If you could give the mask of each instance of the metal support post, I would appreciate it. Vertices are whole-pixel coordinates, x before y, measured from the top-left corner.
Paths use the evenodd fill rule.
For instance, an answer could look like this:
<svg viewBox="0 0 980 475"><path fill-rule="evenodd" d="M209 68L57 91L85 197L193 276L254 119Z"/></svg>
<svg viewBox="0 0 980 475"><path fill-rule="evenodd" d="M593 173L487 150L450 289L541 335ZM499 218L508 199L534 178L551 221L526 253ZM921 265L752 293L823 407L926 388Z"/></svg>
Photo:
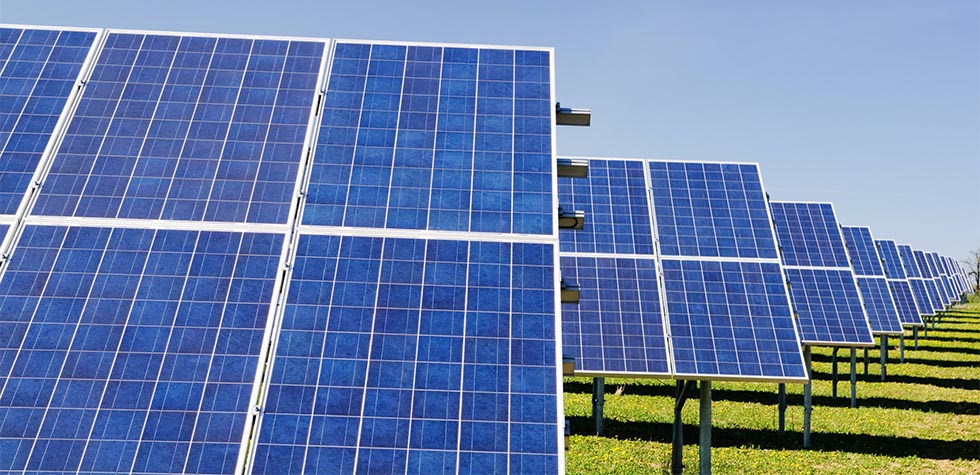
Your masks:
<svg viewBox="0 0 980 475"><path fill-rule="evenodd" d="M868 360L868 348L864 348L864 374L867 375L868 373L868 369L869 365Z"/></svg>
<svg viewBox="0 0 980 475"><path fill-rule="evenodd" d="M672 449L671 474L676 475L681 475L683 468L683 426L681 417L682 413L682 409L688 395L695 385L696 381L687 381L679 380L676 382L675 395L674 422L673 426Z"/></svg>
<svg viewBox="0 0 980 475"><path fill-rule="evenodd" d="M924 323L923 330L924 328L923 337L927 338L928 336L929 325L930 317L924 317Z"/></svg>
<svg viewBox="0 0 980 475"><path fill-rule="evenodd" d="M881 345L880 353L881 363L881 381L886 381L886 372L887 352L888 348L887 343L887 335L881 335L880 339Z"/></svg>
<svg viewBox="0 0 980 475"><path fill-rule="evenodd" d="M803 436L803 448L810 449L810 428L812 405L812 384L811 355L811 350L809 346L804 346L804 362L807 370L807 374L810 375L810 380L804 386L804 403Z"/></svg>
<svg viewBox="0 0 980 475"><path fill-rule="evenodd" d="M900 362L903 363L905 362L905 358L904 354L905 350L905 342L904 344L905 337L904 330L903 328L903 332L900 336L899 346L900 356Z"/></svg>
<svg viewBox="0 0 980 475"><path fill-rule="evenodd" d="M787 405L786 388L785 383L778 383L778 428L780 436L785 434L785 414Z"/></svg>
<svg viewBox="0 0 980 475"><path fill-rule="evenodd" d="M838 348L833 346L832 351L832 397L836 399L837 395L838 371L838 365L837 354Z"/></svg>
<svg viewBox="0 0 980 475"><path fill-rule="evenodd" d="M710 475L711 471L711 414L712 394L710 381L700 381L699 429L699 475Z"/></svg>
<svg viewBox="0 0 980 475"><path fill-rule="evenodd" d="M856 363L856 349L852 347L850 351L850 372L851 394L851 408L857 408L856 389L857 380Z"/></svg>
<svg viewBox="0 0 980 475"><path fill-rule="evenodd" d="M603 417L604 395L604 378L593 378L592 412L594 424L596 430L596 434L601 436L603 433Z"/></svg>
<svg viewBox="0 0 980 475"><path fill-rule="evenodd" d="M914 347L915 350L918 350L918 327L913 327Z"/></svg>

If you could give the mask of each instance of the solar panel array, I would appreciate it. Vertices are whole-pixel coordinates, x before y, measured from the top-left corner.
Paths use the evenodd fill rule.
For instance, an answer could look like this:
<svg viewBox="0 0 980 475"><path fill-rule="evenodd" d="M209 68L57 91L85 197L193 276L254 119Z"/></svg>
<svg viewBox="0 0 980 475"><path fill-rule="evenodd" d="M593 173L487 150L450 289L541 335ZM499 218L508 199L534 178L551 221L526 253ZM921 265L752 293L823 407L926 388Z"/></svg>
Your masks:
<svg viewBox="0 0 980 475"><path fill-rule="evenodd" d="M917 326L923 325L923 323L909 279L903 267L897 244L892 240L875 240L875 242L880 252L884 266L888 284L892 297L895 302L902 325Z"/></svg>
<svg viewBox="0 0 980 475"><path fill-rule="evenodd" d="M857 278L859 287L873 334L902 334L902 329L897 307L892 296L885 278L885 270L869 227L859 227L845 226L841 229L851 262Z"/></svg>
<svg viewBox="0 0 980 475"><path fill-rule="evenodd" d="M854 346L874 344L872 333L859 291L856 278L850 264L841 232L832 205L827 203L779 202L773 201L770 205L781 251L783 265L790 288L791 297L803 343L813 345Z"/></svg>
<svg viewBox="0 0 980 475"><path fill-rule="evenodd" d="M324 471L441 472L445 471L556 472L562 464L556 307L558 282L554 194L552 51L548 49L425 45L127 31L84 31L5 27L0 30L3 157L0 238L9 231L0 278L0 395L0 470L196 473Z"/></svg>
<svg viewBox="0 0 980 475"><path fill-rule="evenodd" d="M582 286L580 304L563 304L562 319L563 355L575 358L577 374L598 376L617 375L712 379L799 380L807 378L776 251L775 242L758 167L752 164L673 162L621 159L589 159L588 179L559 179L559 203L587 212L584 229L560 231L563 279Z"/></svg>

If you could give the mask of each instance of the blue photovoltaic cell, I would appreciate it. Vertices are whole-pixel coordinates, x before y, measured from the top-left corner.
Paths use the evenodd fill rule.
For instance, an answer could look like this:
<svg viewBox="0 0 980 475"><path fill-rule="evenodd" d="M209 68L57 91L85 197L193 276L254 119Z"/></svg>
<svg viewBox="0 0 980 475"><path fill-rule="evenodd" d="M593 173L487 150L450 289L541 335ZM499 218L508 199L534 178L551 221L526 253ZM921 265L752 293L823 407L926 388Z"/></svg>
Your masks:
<svg viewBox="0 0 980 475"><path fill-rule="evenodd" d="M871 235L870 228L866 227L860 227L844 226L841 229L854 272L858 276L885 276L885 272L878 254L877 247Z"/></svg>
<svg viewBox="0 0 980 475"><path fill-rule="evenodd" d="M303 219L304 224L356 227L442 230L553 235L553 172L552 139L554 103L551 90L550 51L337 43L310 177Z"/></svg>
<svg viewBox="0 0 980 475"><path fill-rule="evenodd" d="M802 341L806 344L815 343L838 344L873 344L874 340L858 292L853 275L849 269L817 269L783 268L790 283L790 292L798 317L797 321Z"/></svg>
<svg viewBox="0 0 980 475"><path fill-rule="evenodd" d="M922 274L923 279L934 311L939 311L944 309L945 305L935 276L932 272L924 252L920 250L913 250L914 259L918 268Z"/></svg>
<svg viewBox="0 0 980 475"><path fill-rule="evenodd" d="M916 264L921 273L923 278L928 279L932 279L936 276L932 273L932 269L928 263L924 252L919 250L914 250L913 252Z"/></svg>
<svg viewBox="0 0 980 475"><path fill-rule="evenodd" d="M761 181L758 166L753 164L723 164L650 161L650 165L657 228L661 254L665 256L766 258L778 258L771 222Z"/></svg>
<svg viewBox="0 0 980 475"><path fill-rule="evenodd" d="M903 267L903 269L909 278L922 278L923 276L915 259L913 249L908 245L899 245L898 247Z"/></svg>
<svg viewBox="0 0 980 475"><path fill-rule="evenodd" d="M889 280L896 279L907 279L907 274L903 268L898 248L894 240L875 240L877 246L883 262L886 276Z"/></svg>
<svg viewBox="0 0 980 475"><path fill-rule="evenodd" d="M30 184L43 152L49 142L56 123L77 80L83 63L95 37L95 32L12 28L4 27L0 29L0 214L14 214Z"/></svg>
<svg viewBox="0 0 980 475"><path fill-rule="evenodd" d="M554 244L546 244L323 236L301 234L263 413L253 469L257 473L436 473L473 472L554 473L558 471L558 378L556 364Z"/></svg>
<svg viewBox="0 0 980 475"><path fill-rule="evenodd" d="M0 470L54 472L233 473L238 457L281 251L284 235L137 229L35 226L27 226L0 281L0 412Z"/></svg>
<svg viewBox="0 0 980 475"><path fill-rule="evenodd" d="M937 282L948 303L956 302L955 293L947 277L945 269L941 265L940 258L938 254L934 252L926 254L933 269L934 275L938 277Z"/></svg>
<svg viewBox="0 0 980 475"><path fill-rule="evenodd" d="M832 206L828 203L771 202L771 207L777 236L782 253L782 261L784 265L793 266L837 267L845 268L850 267L838 223Z"/></svg>
<svg viewBox="0 0 980 475"><path fill-rule="evenodd" d="M563 256L561 262L562 277L567 281L577 283L582 289L579 303L562 305L562 356L575 359L575 372L585 374L629 373L633 375L670 375L662 313L660 305L655 259Z"/></svg>
<svg viewBox="0 0 980 475"><path fill-rule="evenodd" d="M649 212L646 183L643 163L639 161L590 159L589 164L589 176L585 178L558 178L559 204L567 209L584 211L586 217L583 230L560 230L561 251L633 254L654 254L651 220Z"/></svg>
<svg viewBox="0 0 980 475"><path fill-rule="evenodd" d="M744 378L761 377L805 378L806 374L782 275L778 263L663 260L667 312L670 326L675 373L679 376L690 375Z"/></svg>
<svg viewBox="0 0 980 475"><path fill-rule="evenodd" d="M868 316L869 324L874 334L902 333L902 329L896 305L892 297L885 279L881 277L865 277L857 276L860 293Z"/></svg>
<svg viewBox="0 0 980 475"><path fill-rule="evenodd" d="M294 193L325 43L262 39L201 37L126 33L109 33L32 212L36 215L264 223L286 223Z"/></svg>
<svg viewBox="0 0 980 475"><path fill-rule="evenodd" d="M921 315L917 307L916 303L910 283L905 280L888 280L889 289L898 310L900 321L902 325L923 325Z"/></svg>

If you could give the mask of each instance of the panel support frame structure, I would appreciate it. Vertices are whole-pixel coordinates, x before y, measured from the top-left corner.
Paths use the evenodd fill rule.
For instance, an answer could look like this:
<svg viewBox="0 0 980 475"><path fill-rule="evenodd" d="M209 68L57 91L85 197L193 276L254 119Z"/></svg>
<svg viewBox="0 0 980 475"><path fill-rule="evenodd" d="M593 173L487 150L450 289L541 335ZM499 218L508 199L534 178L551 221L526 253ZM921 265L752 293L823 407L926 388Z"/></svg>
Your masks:
<svg viewBox="0 0 980 475"><path fill-rule="evenodd" d="M593 378L592 389L592 417L595 428L595 434L598 436L602 436L604 431L603 419L604 397L605 389L604 378L600 377Z"/></svg>
<svg viewBox="0 0 980 475"><path fill-rule="evenodd" d="M811 350L811 346L804 346L804 360L808 375L811 374L811 381L804 385L804 401L803 424L803 449L809 449L811 445L811 423L812 401L812 377Z"/></svg>
<svg viewBox="0 0 980 475"><path fill-rule="evenodd" d="M675 386L675 396L674 415L672 439L671 462L671 473L674 475L680 475L683 470L683 433L682 410L685 403L689 395L694 389L697 383L695 380L677 380Z"/></svg>

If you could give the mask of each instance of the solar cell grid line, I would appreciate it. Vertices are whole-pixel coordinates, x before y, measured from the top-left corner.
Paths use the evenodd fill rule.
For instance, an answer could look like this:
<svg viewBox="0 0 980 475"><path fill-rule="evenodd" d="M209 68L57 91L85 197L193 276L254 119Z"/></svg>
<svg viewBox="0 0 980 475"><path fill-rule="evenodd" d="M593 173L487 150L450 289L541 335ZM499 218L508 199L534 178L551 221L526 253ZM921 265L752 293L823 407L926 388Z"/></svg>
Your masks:
<svg viewBox="0 0 980 475"><path fill-rule="evenodd" d="M885 270L878 252L877 246L868 227L843 226L841 230L847 248L848 254L858 280L858 286L873 334L901 334L902 330L898 309L892 296L885 278Z"/></svg>
<svg viewBox="0 0 980 475"><path fill-rule="evenodd" d="M831 203L770 201L773 220L781 251L781 258L800 332L800 340L807 345L854 346L870 346L874 344L872 329L858 286L858 281L850 264L842 232Z"/></svg>
<svg viewBox="0 0 980 475"><path fill-rule="evenodd" d="M902 265L901 259L897 244L893 240L884 239L875 241L881 254L890 291L897 308L902 325L911 326L920 326L924 324L921 317L910 282Z"/></svg>
<svg viewBox="0 0 980 475"><path fill-rule="evenodd" d="M555 243L502 242L313 234L301 231L270 380L250 469L256 473L309 471L334 472L495 472L538 473L559 471L559 407L556 329Z"/></svg>
<svg viewBox="0 0 980 475"><path fill-rule="evenodd" d="M336 43L313 163L309 173L302 222L310 225L372 228L459 231L545 235L555 233L554 211L554 98L552 49L542 48L516 48L373 43L344 40Z"/></svg>
<svg viewBox="0 0 980 475"><path fill-rule="evenodd" d="M262 223L285 223L288 218L313 105L326 42L318 40L110 30L107 35L60 146L53 159L31 213L35 215Z"/></svg>
<svg viewBox="0 0 980 475"><path fill-rule="evenodd" d="M56 29L9 25L0 25L0 95L3 99L0 103L0 214L17 214L34 179L37 169L51 142L52 135L64 120L63 116L70 99L75 93L75 87L98 34L98 30L86 29Z"/></svg>
<svg viewBox="0 0 980 475"><path fill-rule="evenodd" d="M37 471L230 473L235 470L263 338L281 258L285 234L47 225L27 224L0 280L0 317L13 331L0 348L0 411L2 470Z"/></svg>
<svg viewBox="0 0 980 475"><path fill-rule="evenodd" d="M765 258L778 258L775 238L757 164L740 163L686 162L652 160L647 162L651 184L655 224L659 250L662 256Z"/></svg>
<svg viewBox="0 0 980 475"><path fill-rule="evenodd" d="M648 199L648 190L643 162L639 160L589 158L589 178L558 178L558 203L571 209L583 211L587 217L582 230L560 230L561 251L566 252L586 252L653 255L655 251Z"/></svg>
<svg viewBox="0 0 980 475"><path fill-rule="evenodd" d="M578 283L583 290L578 304L562 304L562 356L574 358L576 375L602 377L620 374L629 376L670 377L672 373L660 299L656 261L653 256L633 256L610 254L562 253L559 266L565 280Z"/></svg>

